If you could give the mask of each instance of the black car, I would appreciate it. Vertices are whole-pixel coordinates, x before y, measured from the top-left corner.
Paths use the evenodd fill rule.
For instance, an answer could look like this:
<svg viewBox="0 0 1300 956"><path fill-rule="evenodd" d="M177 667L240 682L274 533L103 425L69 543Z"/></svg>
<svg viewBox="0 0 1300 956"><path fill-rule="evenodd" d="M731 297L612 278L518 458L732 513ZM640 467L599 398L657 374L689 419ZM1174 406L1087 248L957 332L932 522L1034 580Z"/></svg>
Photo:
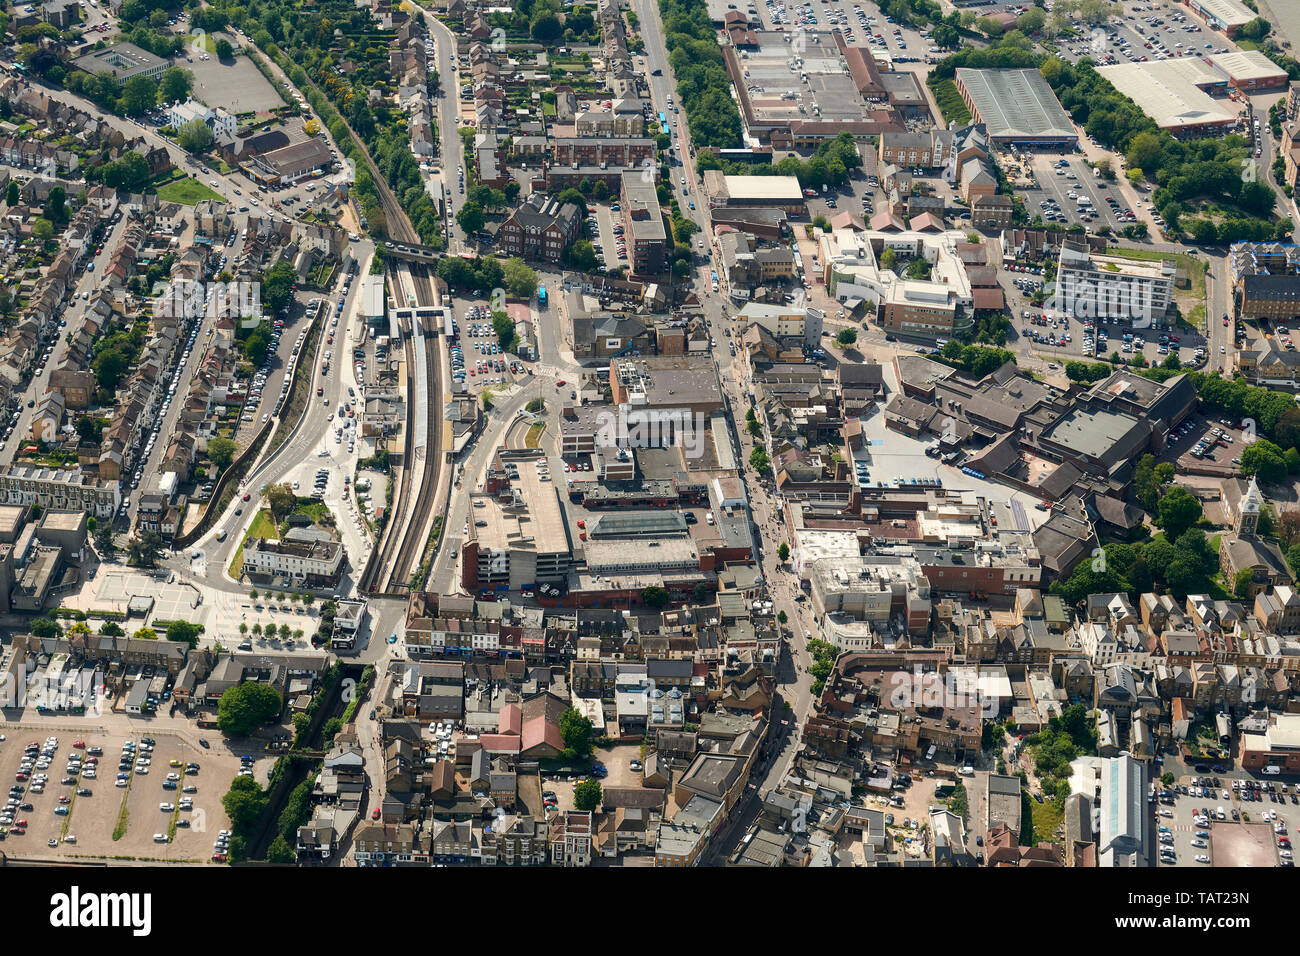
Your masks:
<svg viewBox="0 0 1300 956"><path fill-rule="evenodd" d="M87 788L78 788L76 791L76 795L79 796L88 797L92 795L92 791Z"/></svg>
<svg viewBox="0 0 1300 956"><path fill-rule="evenodd" d="M205 749L210 749L210 743L205 739L199 739L199 745Z"/></svg>

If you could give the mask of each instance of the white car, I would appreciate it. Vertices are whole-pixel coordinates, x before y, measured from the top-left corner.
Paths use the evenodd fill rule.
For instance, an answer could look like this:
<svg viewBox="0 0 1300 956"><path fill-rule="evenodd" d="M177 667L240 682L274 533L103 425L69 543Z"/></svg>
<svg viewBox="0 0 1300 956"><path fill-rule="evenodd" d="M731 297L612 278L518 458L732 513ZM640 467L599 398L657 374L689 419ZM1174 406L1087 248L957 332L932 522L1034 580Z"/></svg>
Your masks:
<svg viewBox="0 0 1300 956"><path fill-rule="evenodd" d="M1202 854L1195 857L1196 862L1203 864L1209 864L1211 861L1209 855Z"/></svg>

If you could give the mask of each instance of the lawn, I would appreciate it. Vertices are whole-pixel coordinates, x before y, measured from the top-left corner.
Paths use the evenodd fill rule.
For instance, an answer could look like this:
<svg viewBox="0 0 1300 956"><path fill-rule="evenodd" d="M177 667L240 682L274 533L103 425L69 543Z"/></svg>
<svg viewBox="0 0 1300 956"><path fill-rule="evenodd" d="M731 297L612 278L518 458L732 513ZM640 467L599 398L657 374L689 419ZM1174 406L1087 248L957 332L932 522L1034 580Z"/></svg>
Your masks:
<svg viewBox="0 0 1300 956"><path fill-rule="evenodd" d="M203 33L201 48L210 54L215 54L216 50L215 44L215 40L212 34L207 33ZM198 35L190 34L185 37L185 43L186 49L192 52L196 51L196 42L199 38Z"/></svg>
<svg viewBox="0 0 1300 956"><path fill-rule="evenodd" d="M1186 271L1190 284L1190 289L1184 294L1203 300L1205 293L1205 275L1207 268L1206 262L1199 257L1181 253L1162 252L1154 250L1127 248L1108 246L1105 254L1131 259L1150 261L1170 259L1177 261Z"/></svg>
<svg viewBox="0 0 1300 956"><path fill-rule="evenodd" d="M1041 803L1031 798L1033 828L1036 841L1057 843L1061 842L1056 830L1061 824L1063 817L1063 806L1054 799L1046 799Z"/></svg>
<svg viewBox="0 0 1300 956"><path fill-rule="evenodd" d="M182 205L192 206L203 200L225 201L223 197L195 179L191 178L186 178L158 188L157 193L161 201L178 203Z"/></svg>
<svg viewBox="0 0 1300 956"><path fill-rule="evenodd" d="M278 538L278 530L268 509L260 509L240 544L232 559L229 569L230 574L235 580L239 580L242 574L242 553L246 542L251 538L256 537L269 538L273 539Z"/></svg>
<svg viewBox="0 0 1300 956"><path fill-rule="evenodd" d="M527 448L534 449L538 447L541 435L545 427L545 423L535 423L529 427L525 440L525 445Z"/></svg>

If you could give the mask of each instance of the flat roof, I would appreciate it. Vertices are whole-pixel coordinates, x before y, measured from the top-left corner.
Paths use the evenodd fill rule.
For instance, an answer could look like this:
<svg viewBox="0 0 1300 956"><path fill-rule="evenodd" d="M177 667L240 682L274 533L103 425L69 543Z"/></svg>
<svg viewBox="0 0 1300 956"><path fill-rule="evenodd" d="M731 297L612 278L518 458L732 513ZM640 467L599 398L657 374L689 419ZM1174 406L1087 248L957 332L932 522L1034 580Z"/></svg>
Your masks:
<svg viewBox="0 0 1300 956"><path fill-rule="evenodd" d="M1197 78L1204 76L1204 68L1178 60L1168 60L1143 63L1131 63L1100 67L1097 72L1111 82L1119 92L1127 96L1162 129L1171 130L1208 124L1229 124L1236 121L1237 112L1210 96L1197 86Z"/></svg>
<svg viewBox="0 0 1300 956"><path fill-rule="evenodd" d="M795 63L794 32L754 30L757 49L750 48L734 60L756 120L761 123L840 122L862 122L870 120L873 106L864 99L848 61L841 52L833 32L801 28L799 34L803 41L797 55L800 62ZM864 67L870 61L869 73L876 70L870 50L860 49Z"/></svg>
<svg viewBox="0 0 1300 956"><path fill-rule="evenodd" d="M472 508L475 536L481 547L495 551L524 550L544 554L569 552L570 546L558 494L552 481L541 481L537 465L539 459L517 461L519 477L510 480L512 500L504 505L491 495L472 495L473 500L484 500L484 508ZM487 521L487 528L478 528L477 521Z"/></svg>
<svg viewBox="0 0 1300 956"><path fill-rule="evenodd" d="M1202 11L1225 26L1234 27L1243 25L1251 21L1258 15L1238 0L1195 0L1190 5L1193 9Z"/></svg>
<svg viewBox="0 0 1300 956"><path fill-rule="evenodd" d="M1052 440L1073 450L1100 460L1140 422L1136 417L1124 413L1077 408L1053 424L1047 434Z"/></svg>
<svg viewBox="0 0 1300 956"><path fill-rule="evenodd" d="M981 69L959 68L956 72L959 83L964 86L990 136L996 139L1030 139L1056 137L1077 139L1077 133L1069 117L1042 74L1036 69Z"/></svg>
<svg viewBox="0 0 1300 956"><path fill-rule="evenodd" d="M752 199L802 202L803 196L797 178L793 176L754 175L750 176L724 175L723 179L727 197L734 199Z"/></svg>
<svg viewBox="0 0 1300 956"><path fill-rule="evenodd" d="M1250 50L1210 55L1211 62L1234 80L1257 80L1274 79L1280 82L1288 78L1287 72L1281 68L1260 51Z"/></svg>

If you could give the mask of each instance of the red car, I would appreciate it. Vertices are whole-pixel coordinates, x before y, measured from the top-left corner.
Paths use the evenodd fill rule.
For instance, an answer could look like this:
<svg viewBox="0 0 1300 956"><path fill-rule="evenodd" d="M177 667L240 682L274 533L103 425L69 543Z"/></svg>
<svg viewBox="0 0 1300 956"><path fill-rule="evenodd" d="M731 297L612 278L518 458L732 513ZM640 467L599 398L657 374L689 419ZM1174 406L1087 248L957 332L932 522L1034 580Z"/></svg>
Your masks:
<svg viewBox="0 0 1300 956"><path fill-rule="evenodd" d="M566 380L558 380L556 384L558 388L559 387L563 387L567 384Z"/></svg>
<svg viewBox="0 0 1300 956"><path fill-rule="evenodd" d="M58 802L61 804L66 804L70 803L70 799L67 795L63 795L59 797Z"/></svg>
<svg viewBox="0 0 1300 956"><path fill-rule="evenodd" d="M371 816L372 820L376 820L380 819L381 813L380 808L376 807L372 812Z"/></svg>
<svg viewBox="0 0 1300 956"><path fill-rule="evenodd" d="M15 780L18 782L25 782L29 780L29 775L24 772L20 772L15 774Z"/></svg>
<svg viewBox="0 0 1300 956"><path fill-rule="evenodd" d="M83 740L79 740L74 742L72 746L78 749L84 749L86 745Z"/></svg>
<svg viewBox="0 0 1300 956"><path fill-rule="evenodd" d="M246 502L250 500L250 494L248 493L244 493L243 497L242 495L242 500Z"/></svg>
<svg viewBox="0 0 1300 956"><path fill-rule="evenodd" d="M27 819L19 819L15 821L14 826L20 828L25 828L27 825Z"/></svg>

